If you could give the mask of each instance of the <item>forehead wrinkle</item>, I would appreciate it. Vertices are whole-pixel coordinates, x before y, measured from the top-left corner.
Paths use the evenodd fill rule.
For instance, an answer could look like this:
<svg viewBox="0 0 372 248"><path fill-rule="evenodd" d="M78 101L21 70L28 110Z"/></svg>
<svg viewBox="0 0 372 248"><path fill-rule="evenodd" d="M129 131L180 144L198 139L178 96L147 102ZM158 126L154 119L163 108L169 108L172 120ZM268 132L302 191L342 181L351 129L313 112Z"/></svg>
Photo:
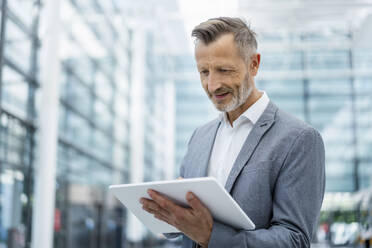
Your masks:
<svg viewBox="0 0 372 248"><path fill-rule="evenodd" d="M217 61L214 59L209 60L207 59L205 60L200 60L200 62L196 65L199 67L204 67L202 68L209 67L215 67L220 68L222 67L235 68L237 67L236 64L235 64L228 60L217 60Z"/></svg>
<svg viewBox="0 0 372 248"><path fill-rule="evenodd" d="M200 52L198 51L195 56L196 58L197 64L216 65L227 65L231 66L235 64L235 63L240 60L244 61L243 60L240 56L235 56L230 53L227 52L222 54L213 52L204 51Z"/></svg>
<svg viewBox="0 0 372 248"><path fill-rule="evenodd" d="M245 66L245 62L241 57L237 58L228 58L225 56L213 56L209 54L210 55L204 56L198 56L196 57L197 67L221 67L226 66L235 68L243 66L243 63ZM239 62L244 62L242 63Z"/></svg>

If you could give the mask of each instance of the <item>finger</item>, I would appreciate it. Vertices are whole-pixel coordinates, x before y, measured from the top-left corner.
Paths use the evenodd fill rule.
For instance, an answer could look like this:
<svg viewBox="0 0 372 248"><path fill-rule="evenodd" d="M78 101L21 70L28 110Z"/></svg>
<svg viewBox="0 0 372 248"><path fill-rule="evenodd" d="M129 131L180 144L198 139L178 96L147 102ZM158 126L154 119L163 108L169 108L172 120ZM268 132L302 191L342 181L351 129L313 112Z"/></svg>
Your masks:
<svg viewBox="0 0 372 248"><path fill-rule="evenodd" d="M166 212L158 211L151 209L148 208L144 206L142 206L143 209L154 216L156 218L160 220L164 221L169 224L170 224L170 218L168 214Z"/></svg>
<svg viewBox="0 0 372 248"><path fill-rule="evenodd" d="M207 209L204 205L196 196L196 195L191 192L188 192L186 196L186 199L188 203L191 207L193 209L199 212L205 212Z"/></svg>
<svg viewBox="0 0 372 248"><path fill-rule="evenodd" d="M170 217L170 213L166 211L166 210L159 207L158 209L150 208L148 206L144 205L142 207L143 209L151 214L159 214L168 218Z"/></svg>
<svg viewBox="0 0 372 248"><path fill-rule="evenodd" d="M159 213L155 213L157 214L154 214L154 217L159 220L166 222L168 224L172 225L169 218L167 217L169 216L165 216Z"/></svg>
<svg viewBox="0 0 372 248"><path fill-rule="evenodd" d="M149 199L143 198L141 198L140 201L141 204L147 208L154 210L161 210L162 208L154 201ZM165 210L164 208L163 210Z"/></svg>
<svg viewBox="0 0 372 248"><path fill-rule="evenodd" d="M154 202L155 202L162 208L166 210L171 213L173 213L178 210L179 210L180 207L164 196L153 190L148 190L148 193Z"/></svg>
<svg viewBox="0 0 372 248"><path fill-rule="evenodd" d="M183 177L178 177L177 180L185 179Z"/></svg>

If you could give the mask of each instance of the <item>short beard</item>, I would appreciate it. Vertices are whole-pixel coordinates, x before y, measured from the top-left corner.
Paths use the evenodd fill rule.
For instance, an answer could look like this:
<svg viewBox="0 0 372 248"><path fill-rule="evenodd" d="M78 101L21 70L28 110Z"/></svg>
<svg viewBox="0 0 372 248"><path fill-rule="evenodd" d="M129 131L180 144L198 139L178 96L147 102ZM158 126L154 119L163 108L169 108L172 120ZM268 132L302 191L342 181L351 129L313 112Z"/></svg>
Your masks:
<svg viewBox="0 0 372 248"><path fill-rule="evenodd" d="M230 102L224 105L220 106L219 106L215 104L216 109L222 112L229 112L233 111L245 103L251 94L253 90L253 86L249 86L248 78L247 75L244 79L244 80L237 93L237 95L233 95L233 96Z"/></svg>

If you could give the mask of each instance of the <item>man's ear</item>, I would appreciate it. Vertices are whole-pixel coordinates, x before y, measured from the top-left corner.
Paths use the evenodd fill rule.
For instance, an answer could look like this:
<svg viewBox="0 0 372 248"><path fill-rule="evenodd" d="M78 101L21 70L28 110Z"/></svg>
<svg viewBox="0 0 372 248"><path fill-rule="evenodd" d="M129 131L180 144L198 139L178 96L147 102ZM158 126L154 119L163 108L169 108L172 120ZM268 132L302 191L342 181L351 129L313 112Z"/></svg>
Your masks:
<svg viewBox="0 0 372 248"><path fill-rule="evenodd" d="M251 57L250 69L250 73L254 76L258 73L258 70L260 65L260 61L261 57L259 53L255 53L257 54L253 54Z"/></svg>

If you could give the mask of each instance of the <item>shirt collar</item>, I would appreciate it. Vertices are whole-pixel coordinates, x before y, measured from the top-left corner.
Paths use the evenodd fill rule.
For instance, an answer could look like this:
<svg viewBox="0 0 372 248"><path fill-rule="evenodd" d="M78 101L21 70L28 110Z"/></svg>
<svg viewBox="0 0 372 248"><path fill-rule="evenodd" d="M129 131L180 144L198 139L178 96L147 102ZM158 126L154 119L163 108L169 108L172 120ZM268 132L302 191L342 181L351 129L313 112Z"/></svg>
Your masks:
<svg viewBox="0 0 372 248"><path fill-rule="evenodd" d="M263 95L252 105L235 120L234 125L237 121L240 122L239 119L245 118L252 122L253 126L258 120L266 108L269 103L270 100L268 96L265 91L262 91ZM220 117L221 121L225 123L230 125L226 112L220 114Z"/></svg>
<svg viewBox="0 0 372 248"><path fill-rule="evenodd" d="M263 95L251 106L241 115L246 117L254 124L256 123L264 111L270 101L265 91L263 91Z"/></svg>

